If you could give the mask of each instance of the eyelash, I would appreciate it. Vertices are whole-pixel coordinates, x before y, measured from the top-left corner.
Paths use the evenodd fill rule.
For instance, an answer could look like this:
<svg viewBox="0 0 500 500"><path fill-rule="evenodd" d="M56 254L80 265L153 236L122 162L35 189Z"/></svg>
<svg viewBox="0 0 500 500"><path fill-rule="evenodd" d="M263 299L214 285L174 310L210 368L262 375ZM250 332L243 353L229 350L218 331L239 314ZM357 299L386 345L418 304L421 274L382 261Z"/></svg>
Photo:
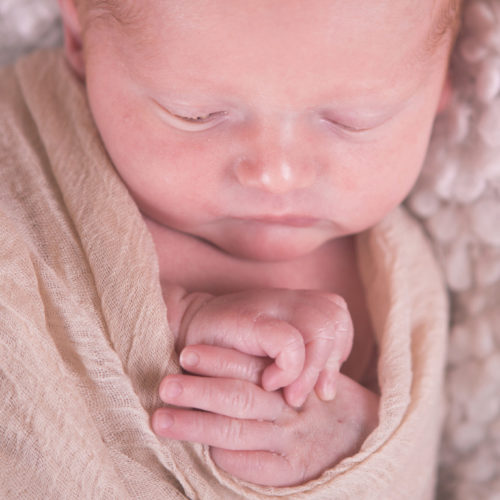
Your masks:
<svg viewBox="0 0 500 500"><path fill-rule="evenodd" d="M166 117L168 123L172 126L181 130L189 132L196 132L208 129L217 125L222 118L227 115L227 111L221 111L209 113L205 115L199 115L191 116L181 115L170 110L160 105L159 105Z"/></svg>
<svg viewBox="0 0 500 500"><path fill-rule="evenodd" d="M356 134L362 133L371 130L371 127L358 128L347 125L337 121L326 118L323 118L324 122L325 121L329 124L337 128L338 128L347 133Z"/></svg>
<svg viewBox="0 0 500 500"><path fill-rule="evenodd" d="M198 116L192 117L188 116L184 116L169 112L176 118L193 124L204 124L214 120L215 118L227 114L224 112L215 112L202 116Z"/></svg>
<svg viewBox="0 0 500 500"><path fill-rule="evenodd" d="M178 123L184 124L186 128L179 127L186 131L202 131L214 126L218 118L221 118L227 115L227 111L222 111L212 112L205 115L188 116L179 114L171 111L167 108L161 107L166 113L169 118L174 120ZM343 132L350 134L359 134L371 130L371 127L360 128L356 128L331 119L327 117L323 117L322 120L328 123L329 125L341 130Z"/></svg>

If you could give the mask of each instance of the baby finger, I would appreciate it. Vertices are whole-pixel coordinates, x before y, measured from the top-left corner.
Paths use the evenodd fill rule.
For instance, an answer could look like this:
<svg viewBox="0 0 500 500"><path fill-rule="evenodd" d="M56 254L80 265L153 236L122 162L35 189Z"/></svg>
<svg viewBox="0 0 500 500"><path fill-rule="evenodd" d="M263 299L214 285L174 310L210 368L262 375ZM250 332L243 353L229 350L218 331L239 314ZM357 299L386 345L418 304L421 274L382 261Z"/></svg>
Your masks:
<svg viewBox="0 0 500 500"><path fill-rule="evenodd" d="M333 341L331 338L316 338L306 346L306 359L304 368L301 374L294 382L284 389L284 393L287 403L294 407L300 407L304 402L307 396L315 386L322 371L328 366L329 360L336 356L336 351L331 353ZM334 367L332 365L327 373L332 373Z"/></svg>
<svg viewBox="0 0 500 500"><path fill-rule="evenodd" d="M182 367L187 371L191 373L209 377L230 378L244 380L260 385L262 373L266 367L270 364L269 358L260 357L246 354L233 349L207 345L193 345L185 348L180 355L180 362Z"/></svg>
<svg viewBox="0 0 500 500"><path fill-rule="evenodd" d="M185 375L172 375L164 378L160 384L159 393L162 400L166 403L181 407L195 408L231 417L238 418L269 420L274 420L280 415L286 406L280 394L266 391L252 383L245 381L233 379L204 377Z"/></svg>
<svg viewBox="0 0 500 500"><path fill-rule="evenodd" d="M303 369L306 354L303 339L301 333L294 327L287 322L272 318L265 317L258 319L255 323L256 336L260 345L263 350L270 358L274 359L274 363L270 364L264 371L262 375L262 386L268 391L274 391L291 383L299 376Z"/></svg>
<svg viewBox="0 0 500 500"><path fill-rule="evenodd" d="M330 401L334 399L337 391L337 387L339 376L341 363L337 356L331 355L326 366L321 372L316 383L315 388L316 393L321 401Z"/></svg>
<svg viewBox="0 0 500 500"><path fill-rule="evenodd" d="M247 420L232 418L208 412L171 408L162 408L155 411L152 417L151 425L157 435L167 438L204 444L230 450L261 450L265 447L280 454L281 429L270 422L262 422L254 420Z"/></svg>

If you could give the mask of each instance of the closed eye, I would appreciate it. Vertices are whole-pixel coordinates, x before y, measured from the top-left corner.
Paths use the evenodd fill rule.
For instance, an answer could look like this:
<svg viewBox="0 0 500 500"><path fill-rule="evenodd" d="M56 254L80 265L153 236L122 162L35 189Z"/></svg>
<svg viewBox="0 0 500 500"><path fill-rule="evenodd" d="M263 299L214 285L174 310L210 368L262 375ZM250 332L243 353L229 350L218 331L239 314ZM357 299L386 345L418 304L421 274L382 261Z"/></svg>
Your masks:
<svg viewBox="0 0 500 500"><path fill-rule="evenodd" d="M361 127L350 125L337 121L327 118L323 118L323 121L325 121L337 128L350 133L359 133L366 132L370 130L375 127Z"/></svg>
<svg viewBox="0 0 500 500"><path fill-rule="evenodd" d="M184 116L173 113L170 113L176 118L185 121L189 123L203 124L213 120L218 117L222 114L225 114L225 112L214 112L201 116Z"/></svg>
<svg viewBox="0 0 500 500"><path fill-rule="evenodd" d="M162 112L162 116L168 124L176 128L184 131L193 132L202 131L215 126L223 120L228 113L225 111L220 111L203 114L196 114L190 115L186 114L182 114L172 111L158 103L157 104Z"/></svg>

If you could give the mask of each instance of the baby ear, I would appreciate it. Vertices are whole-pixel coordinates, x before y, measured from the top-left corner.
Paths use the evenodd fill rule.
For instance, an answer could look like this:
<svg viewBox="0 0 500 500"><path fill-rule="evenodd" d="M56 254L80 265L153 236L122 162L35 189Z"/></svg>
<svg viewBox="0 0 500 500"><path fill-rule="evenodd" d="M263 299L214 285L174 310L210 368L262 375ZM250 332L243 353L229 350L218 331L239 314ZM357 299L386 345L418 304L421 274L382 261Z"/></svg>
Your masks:
<svg viewBox="0 0 500 500"><path fill-rule="evenodd" d="M437 112L440 113L447 109L449 105L451 99L452 91L452 87L449 72L445 78L443 85L439 102Z"/></svg>
<svg viewBox="0 0 500 500"><path fill-rule="evenodd" d="M83 43L81 26L76 6L74 0L58 0L62 16L64 35L64 49L66 58L68 62L80 79L84 80L85 76L85 67L83 53Z"/></svg>

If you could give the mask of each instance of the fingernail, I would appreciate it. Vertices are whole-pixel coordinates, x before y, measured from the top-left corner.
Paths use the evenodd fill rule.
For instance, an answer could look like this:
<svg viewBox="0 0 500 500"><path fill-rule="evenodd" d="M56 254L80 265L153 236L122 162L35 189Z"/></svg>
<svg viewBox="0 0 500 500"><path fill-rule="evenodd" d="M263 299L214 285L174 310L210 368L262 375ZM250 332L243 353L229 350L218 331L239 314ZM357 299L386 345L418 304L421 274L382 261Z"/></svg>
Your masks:
<svg viewBox="0 0 500 500"><path fill-rule="evenodd" d="M300 396L302 397L298 397L292 398L289 402L290 406L297 409L303 406L307 397L308 396Z"/></svg>
<svg viewBox="0 0 500 500"><path fill-rule="evenodd" d="M336 387L334 386L328 386L323 389L322 394L320 399L324 401L331 401L335 399L336 393Z"/></svg>
<svg viewBox="0 0 500 500"><path fill-rule="evenodd" d="M182 392L182 386L177 382L169 382L162 386L160 395L162 400L166 402L170 399L173 399L179 396Z"/></svg>
<svg viewBox="0 0 500 500"><path fill-rule="evenodd" d="M180 362L182 367L187 368L192 368L198 365L198 364L200 360L199 355L195 352L188 350L184 349L181 353L180 358Z"/></svg>
<svg viewBox="0 0 500 500"><path fill-rule="evenodd" d="M337 388L337 387L336 383L328 383L330 384L326 384L321 387L317 389L317 394L318 396L321 400L326 402L335 399Z"/></svg>
<svg viewBox="0 0 500 500"><path fill-rule="evenodd" d="M167 430L172 426L174 422L173 417L169 413L162 411L156 411L154 418L154 427L156 432L160 433Z"/></svg>

